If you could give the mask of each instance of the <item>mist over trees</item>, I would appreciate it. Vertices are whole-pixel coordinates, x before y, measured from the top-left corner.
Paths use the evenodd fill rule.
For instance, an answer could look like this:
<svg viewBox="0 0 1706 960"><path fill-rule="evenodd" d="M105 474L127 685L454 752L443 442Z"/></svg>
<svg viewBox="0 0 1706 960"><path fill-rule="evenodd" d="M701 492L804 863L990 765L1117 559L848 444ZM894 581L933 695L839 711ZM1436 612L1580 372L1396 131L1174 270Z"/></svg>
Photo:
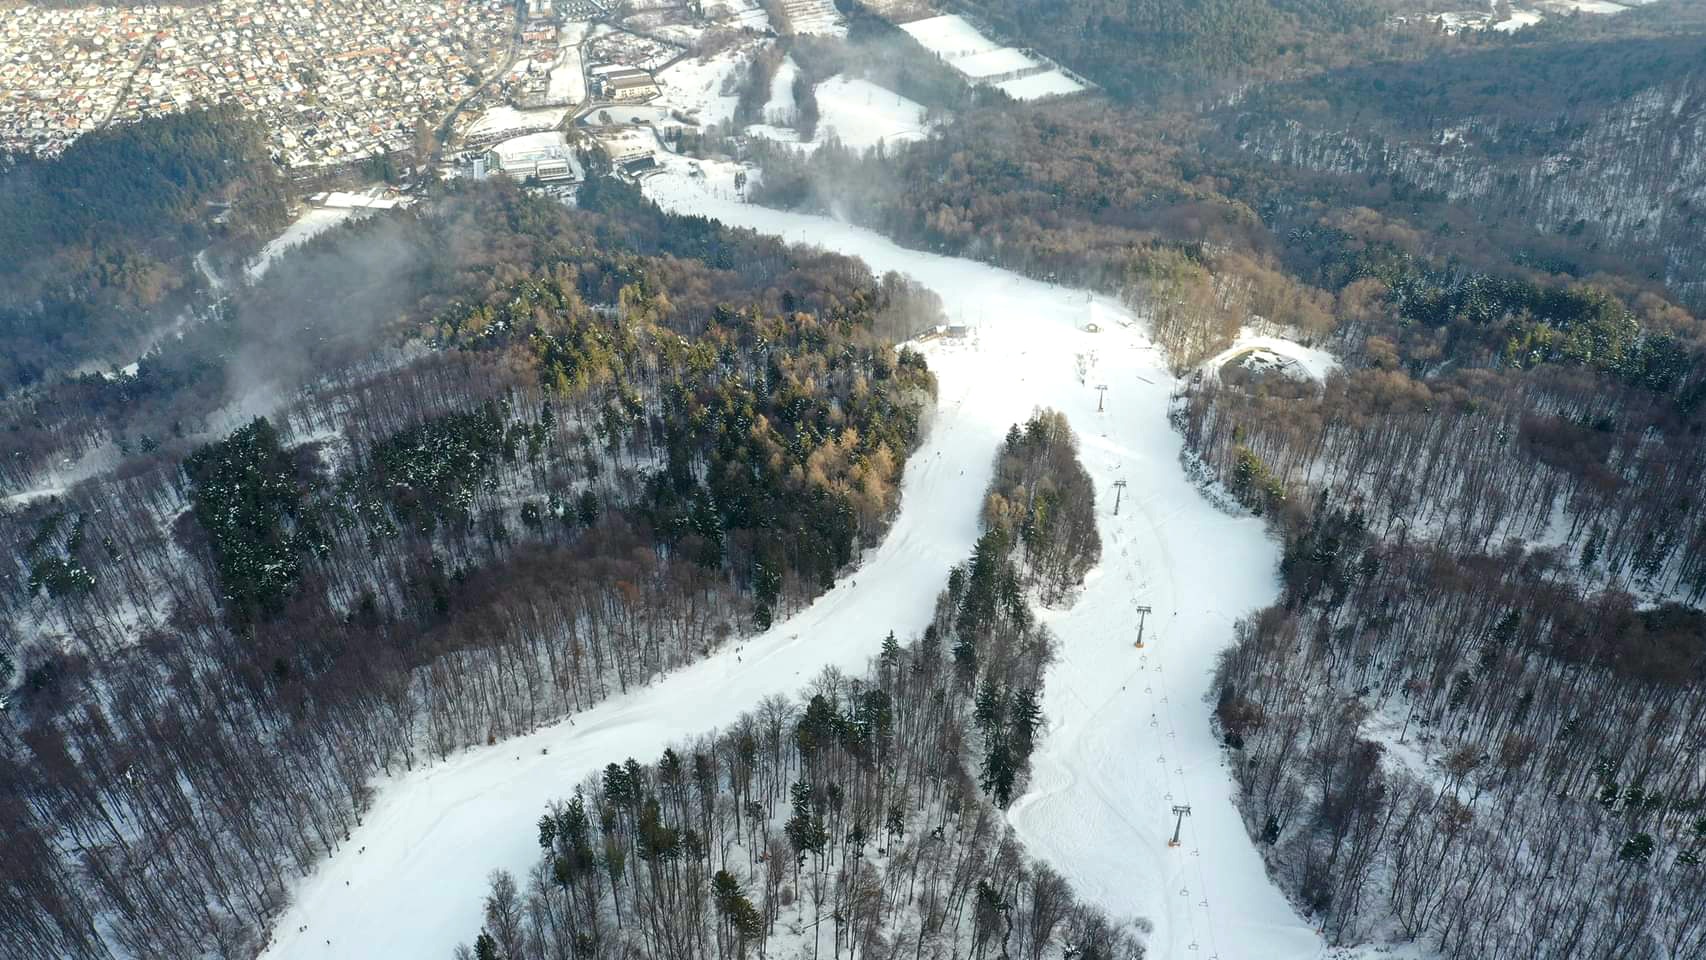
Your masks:
<svg viewBox="0 0 1706 960"><path fill-rule="evenodd" d="M910 244L1120 296L1181 377L1173 413L1191 468L1282 540L1281 601L1243 621L1214 678L1215 717L1248 831L1281 888L1337 944L1409 939L1451 958L1695 957L1706 953L1706 788L1700 777L1706 659L1704 330L1697 318L1701 3L1663 4L1603 21L1557 17L1514 36L1393 26L1373 4L1245 0L1180 8L1119 0L969 0L1005 40L1031 45L1103 85L1091 96L1025 105L971 84L892 25L854 10L847 42L793 35L781 4L767 3L782 39L735 82L737 122L759 121L784 50L798 64L796 129L816 129L815 83L837 73L866 76L926 106L938 123L924 140L858 155L831 140L810 156L755 142L757 201L837 212ZM371 806L374 779L535 728L641 684L807 604L884 534L935 389L923 357L891 345L942 320L936 298L904 277L655 207L633 185L595 178L568 208L501 183L439 185L421 204L332 230L209 305L195 253L226 267L283 224L285 191L240 113L220 107L93 133L55 160L0 158L0 484L43 494L0 504L0 820L0 941L19 957L252 956L296 879L341 846ZM524 876L494 876L474 957L744 956L812 938L814 953L959 957L1139 957L1141 947L1017 847L999 812L1025 790L1052 640L1031 605L1065 603L1099 556L1093 494L1061 415L1041 410L1000 444L975 553L951 571L931 622L856 678L834 675L646 764L620 757L536 822L541 858ZM1249 328L1329 348L1344 366L1321 382L1201 366ZM156 341L131 372L74 372ZM727 130L695 147L734 150Z"/></svg>
<svg viewBox="0 0 1706 960"><path fill-rule="evenodd" d="M49 160L27 157L0 157L0 398L73 365L131 346L182 304L199 280L189 259L215 241L244 249L284 224L285 182L270 162L259 130L237 107L214 107L96 131L77 139L62 156ZM216 224L208 225L210 205L221 208Z"/></svg>
<svg viewBox="0 0 1706 960"><path fill-rule="evenodd" d="M238 297L218 324L278 324L232 358L189 336L176 349L202 357L204 382L263 375L264 344L281 344L270 412L217 439L169 438L110 475L0 515L6 541L23 545L0 571L0 631L18 678L0 755L7 821L0 936L23 957L243 955L253 951L295 877L343 842L369 805L372 778L531 729L643 682L804 604L883 534L935 385L922 359L872 329L934 320L935 302L900 277L876 278L858 262L659 212L627 186L590 189L578 211L501 186L457 192L430 206L334 231L276 265L279 299ZM289 290L332 305L304 321ZM363 322L338 328L343 309L369 311ZM291 332L327 331L288 351ZM318 268L355 256L369 269Z"/></svg>

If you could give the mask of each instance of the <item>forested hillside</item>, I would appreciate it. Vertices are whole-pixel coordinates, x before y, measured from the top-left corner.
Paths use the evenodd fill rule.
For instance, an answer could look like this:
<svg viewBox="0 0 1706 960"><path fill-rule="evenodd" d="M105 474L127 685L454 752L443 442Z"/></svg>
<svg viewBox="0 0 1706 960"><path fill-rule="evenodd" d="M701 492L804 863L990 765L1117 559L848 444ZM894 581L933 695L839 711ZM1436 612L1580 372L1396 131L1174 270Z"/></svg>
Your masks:
<svg viewBox="0 0 1706 960"><path fill-rule="evenodd" d="M1695 760L1706 702L1706 515L1693 486L1706 469L1700 399L1706 395L1706 331L1692 311L1700 236L1695 227L1698 4L1614 24L1564 23L1517 37L1471 36L1375 61L1252 90L1215 112L1142 112L1096 102L976 109L879 159L826 148L813 157L767 156L762 202L842 212L919 248L955 253L1121 294L1185 379L1173 416L1194 463L1284 539L1282 602L1248 618L1217 675L1217 714L1249 829L1282 889L1339 944L1414 940L1448 957L1685 957L1706 949L1699 860L1706 852L1706 801ZM1243 330L1283 335L1330 350L1344 366L1326 378L1247 375L1236 356L1221 370L1201 367ZM1098 15L1089 3L1062 18Z"/></svg>
<svg viewBox="0 0 1706 960"><path fill-rule="evenodd" d="M1706 703L1706 620L1695 606L1706 593L1698 498L1702 365L1696 331L1683 343L1648 331L1604 301L1573 325L1567 299L1515 308L1509 286L1472 282L1450 310L1412 309L1430 299L1370 277L1356 282L1358 309L1331 340L1347 367L1320 387L1272 378L1232 386L1207 376L1183 397L1175 416L1188 444L1247 506L1271 517L1285 540L1283 602L1240 626L1238 645L1220 665L1218 718L1233 756L1252 836L1265 846L1278 880L1343 943L1389 931L1428 942L1450 957L1688 957L1706 945L1699 858L1706 849L1706 802L1695 761ZM1565 926L1527 923L1536 914L1578 918Z"/></svg>
<svg viewBox="0 0 1706 960"><path fill-rule="evenodd" d="M1101 482L1121 484L1130 522L1184 527L1182 501L1279 541L1279 600L1266 610L1219 610L1160 537L1114 543L1125 577L1089 578L1117 632L1130 605L1172 641L1163 604L1209 608L1203 643L1233 637L1195 727L1148 726L1196 744L1190 766L1231 778L1176 800L1161 768L1176 824L1218 829L1195 882L1263 917L1257 938L1292 920L1235 828L1237 814L1310 944L1413 944L1446 958L1706 957L1706 497L1706 274L1701 274L1706 3L1674 0L1605 20L1560 16L1510 35L1394 22L1384 0L963 0L955 5L1012 48L990 63L1046 54L1103 89L1017 103L855 3L845 37L794 35L782 3L727 56L679 63L731 117L670 137L645 187L597 175L567 201L497 178L422 181L411 205L343 223L212 298L201 286L282 225L288 195L248 119L225 107L101 130L52 160L0 159L0 928L6 958L253 957L303 878L352 841L385 778L548 727L775 626L851 574L889 530L937 393L923 354L894 344L935 328L931 358L978 388L949 398L958 430L998 431L1016 412L972 403L1058 391L1058 408L1144 429L1084 438ZM964 521L929 623L870 623L883 653L857 678L834 672L656 757L612 756L538 819L488 825L539 842L531 871L491 876L483 931L460 952L484 960L854 954L961 960L1140 958L1143 918L1102 916L1094 880L1154 867L1117 849L1080 893L1023 850L1004 816L1038 769L1071 771L1136 754L1093 743L1055 767L1041 693L1055 641L1042 622L1074 603L1102 556L1094 485L1064 414L1042 409L1005 433L961 432L913 478ZM807 140L824 112L887 131L880 95L816 96L833 76L900 93L908 140L860 154L829 138L809 150L744 133L779 101ZM659 209L646 193L915 268L956 304L850 257ZM917 249L1001 265L1045 284L900 251L846 225L735 206L732 197L834 214ZM1201 912L1154 913L1159 944L1192 944L1210 901L1182 892ZM1104 805L1159 850L1166 807L1138 811L1121 788ZM997 440L988 489L962 491L945 478ZM1174 486L1167 510L1131 497L1156 469ZM889 545L918 561L935 541L905 525ZM1237 596L1274 597L1260 568ZM812 613L847 618L840 589ZM78 375L119 355L136 366Z"/></svg>
<svg viewBox="0 0 1706 960"><path fill-rule="evenodd" d="M285 199L282 177L269 161L260 130L234 106L185 112L145 123L110 127L80 138L60 158L0 157L0 397L47 374L129 345L152 325L166 321L163 311L183 306L180 294L198 281L189 259L215 239L240 243L282 227Z"/></svg>
<svg viewBox="0 0 1706 960"><path fill-rule="evenodd" d="M1706 30L1655 32L1643 20L1618 18L1618 34L1588 42L1570 35L1477 45L1464 54L1356 67L1261 91L1225 111L1226 137L1240 148L1280 166L1354 192L1379 183L1387 193L1363 201L1385 213L1403 216L1419 196L1464 203L1483 225L1509 224L1564 238L1577 253L1538 257L1536 267L1583 276L1617 259L1616 271L1656 279L1696 310L1706 303L1706 279L1698 253L1706 180L1699 144L1706 139Z"/></svg>
<svg viewBox="0 0 1706 960"><path fill-rule="evenodd" d="M269 413L218 439L166 439L109 476L0 516L5 542L19 545L0 574L0 625L20 682L4 723L5 894L0 895L0 936L22 957L242 955L254 949L293 877L338 845L369 804L371 778L528 730L642 682L805 603L883 532L934 385L921 359L874 330L933 320L932 300L898 278L876 279L858 262L659 212L627 186L589 187L578 211L501 186L454 193L426 207L333 232L279 265L256 293L237 298L210 335L173 342L219 398L227 380L276 373ZM149 392L147 364L133 386L137 416L159 416L195 391ZM304 322L298 299L331 305Z"/></svg>
<svg viewBox="0 0 1706 960"><path fill-rule="evenodd" d="M527 876L493 875L482 931L458 956L531 960L565 956L841 956L1138 958L1145 952L1124 927L1081 903L1056 871L1025 856L1000 814L1021 787L1032 745L1043 731L1038 692L1053 640L1029 611L1024 581L1039 552L1060 557L1060 567L1082 571L1093 563L1101 547L1092 522L1084 536L1056 536L1047 524L1028 522L1022 549L1004 511L990 512L973 558L951 570L931 621L912 643L901 644L891 630L879 657L860 678L827 671L794 699L773 696L730 728L666 750L655 763L616 759L533 823L503 826L537 833L541 857ZM1060 414L1042 410L1026 424L1014 426L997 457L1000 468L987 496L991 504L1010 502L1029 487L1031 508L1041 517L1048 491L1063 492L1068 510L1094 516L1094 495L1080 486L1075 440Z"/></svg>
<svg viewBox="0 0 1706 960"><path fill-rule="evenodd" d="M966 0L964 6L982 17L1004 36L1020 38L1095 80L1117 99L1147 101L1170 96L1201 97L1204 92L1213 94L1253 80L1277 78L1322 64L1362 56L1397 39L1379 29L1387 11L1372 0L1215 0L1169 3L1156 0L1077 0L1068 4L1044 0Z"/></svg>

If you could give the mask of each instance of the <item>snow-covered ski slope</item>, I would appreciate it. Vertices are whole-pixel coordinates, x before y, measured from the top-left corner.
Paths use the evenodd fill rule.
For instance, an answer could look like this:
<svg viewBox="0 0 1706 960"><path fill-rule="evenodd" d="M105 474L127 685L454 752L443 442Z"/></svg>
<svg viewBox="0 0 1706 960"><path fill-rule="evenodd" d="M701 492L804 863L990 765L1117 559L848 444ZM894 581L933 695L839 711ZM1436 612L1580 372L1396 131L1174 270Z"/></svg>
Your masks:
<svg viewBox="0 0 1706 960"><path fill-rule="evenodd" d="M279 920L267 958L437 958L476 934L487 871L528 869L536 854L533 825L544 806L609 761L655 758L666 745L726 723L770 693L795 691L826 665L859 669L891 628L908 638L919 632L950 565L969 555L994 450L1009 426L1045 404L1066 412L1082 440L1082 458L1097 483L1105 555L1074 607L1049 617L1061 643L1045 696L1049 723L1029 793L1015 803L1010 819L1030 848L1119 918L1147 918L1152 958L1311 958L1324 952L1319 939L1269 882L1231 803L1230 785L1208 726L1208 676L1215 654L1231 641L1231 619L1273 599L1276 550L1256 520L1219 513L1189 484L1178 462L1180 441L1165 419L1171 380L1160 357L1134 326L1083 332L1090 314L1124 316L1118 305L975 263L900 248L876 234L824 218L764 209L734 201L730 170L712 166L703 181L687 176L685 161L665 155L665 172L647 181L647 192L665 206L861 257L877 271L904 271L942 295L950 321L972 326L972 336L924 346L942 389L928 438L907 469L899 517L886 541L826 596L770 632L552 728L379 784L376 805L343 849L300 884L295 905ZM1168 848L1174 802L1192 805L1180 848ZM1134 650L1136 604L1149 604L1145 652ZM1108 385L1107 413L1097 414L1096 384ZM1118 517L1113 515L1115 479L1127 481Z"/></svg>

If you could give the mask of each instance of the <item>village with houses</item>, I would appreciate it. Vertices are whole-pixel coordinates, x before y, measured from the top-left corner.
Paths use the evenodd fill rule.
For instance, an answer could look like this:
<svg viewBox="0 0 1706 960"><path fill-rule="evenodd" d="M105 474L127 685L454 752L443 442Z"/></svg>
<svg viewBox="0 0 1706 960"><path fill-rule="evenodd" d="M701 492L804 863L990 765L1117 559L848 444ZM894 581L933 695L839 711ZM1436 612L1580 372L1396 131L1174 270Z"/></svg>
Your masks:
<svg viewBox="0 0 1706 960"><path fill-rule="evenodd" d="M54 155L79 136L108 124L176 111L198 104L237 103L258 115L266 126L280 164L289 168L345 163L414 146L418 124L440 120L495 67L509 49L517 11L507 2L469 0L219 0L202 6L94 6L63 9L21 4L0 11L0 150Z"/></svg>
<svg viewBox="0 0 1706 960"><path fill-rule="evenodd" d="M412 173L478 179L498 175L551 190L583 181L592 156L617 175L643 176L685 132L786 142L808 151L832 136L857 149L923 137L930 123L922 106L859 77L833 75L814 88L823 119L812 137L796 134L793 82L800 68L787 58L776 71L761 122L733 128L740 81L753 57L784 34L844 37L847 21L832 0L283 0L221 0L198 6L150 5L55 8L0 2L0 152L54 156L82 134L113 124L208 104L237 103L261 119L276 162L316 197L384 179L406 192ZM916 0L874 0L864 6L885 16L972 84L996 88L1018 101L1070 95L1089 89L1088 82L1034 52L1003 45L960 16L940 13Z"/></svg>

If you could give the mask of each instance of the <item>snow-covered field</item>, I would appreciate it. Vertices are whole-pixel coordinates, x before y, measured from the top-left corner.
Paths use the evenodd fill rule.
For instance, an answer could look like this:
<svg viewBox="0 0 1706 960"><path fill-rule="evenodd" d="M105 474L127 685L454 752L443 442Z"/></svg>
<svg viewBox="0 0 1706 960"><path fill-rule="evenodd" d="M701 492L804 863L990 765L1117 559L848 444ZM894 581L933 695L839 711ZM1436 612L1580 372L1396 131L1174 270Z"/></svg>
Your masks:
<svg viewBox="0 0 1706 960"><path fill-rule="evenodd" d="M862 150L869 149L881 141L891 145L902 141L922 139L925 134L925 109L919 104L866 80L837 75L818 85L816 92L819 108L818 140L823 141L831 130L846 145Z"/></svg>
<svg viewBox="0 0 1706 960"><path fill-rule="evenodd" d="M878 235L832 220L753 207L731 199L733 167L709 164L705 179L690 177L686 159L667 156L646 190L664 206L863 257L876 271L904 271L941 294L949 317L976 325L973 337L924 347L941 383L937 415L904 480L901 512L888 538L822 599L769 632L557 726L378 784L375 807L342 850L302 883L266 958L430 958L475 935L488 870L524 870L537 854L532 824L547 801L566 795L586 774L612 760L656 757L666 745L731 720L765 694L794 690L827 665L853 670L874 653L887 629L915 636L950 565L966 557L975 538L977 497L988 481L993 451L1007 428L1043 404L1065 411L1082 438L1084 463L1097 482L1105 558L1072 608L1047 615L1060 640L1060 659L1049 675L1046 697L1049 728L1035 759L1033 786L1009 817L1032 851L1052 861L1084 894L1121 917L1149 919L1153 957L1315 957L1322 943L1270 883L1235 811L1203 697L1215 654L1231 641L1230 620L1274 597L1276 549L1257 520L1220 513L1186 479L1166 413L1172 382L1161 359L1134 325L1083 332L1085 312L1125 315L1118 305L968 261L900 248ZM1166 847L1175 802L1192 805L1179 849ZM1135 604L1149 604L1145 651L1132 648ZM1112 482L1129 482L1119 516L1113 515ZM1096 383L1109 384L1108 413L1097 415Z"/></svg>
<svg viewBox="0 0 1706 960"><path fill-rule="evenodd" d="M1539 0L1535 5L1545 9L1550 9L1566 15L1571 12L1600 15L1613 15L1624 12L1632 7L1644 5L1640 3L1631 3L1627 4L1612 2L1608 0Z"/></svg>
<svg viewBox="0 0 1706 960"><path fill-rule="evenodd" d="M947 14L902 24L901 28L933 53L950 60L988 52L999 49L1000 45L986 37L974 26L959 15Z"/></svg>
<svg viewBox="0 0 1706 960"><path fill-rule="evenodd" d="M1041 99L1047 97L1067 95L1083 91L1087 87L1060 70L1056 69L997 83L997 87L1015 99L1024 101Z"/></svg>
<svg viewBox="0 0 1706 960"><path fill-rule="evenodd" d="M590 23L577 21L565 24L559 36L558 58L549 75L548 98L555 103L578 104L586 99L586 85L580 46L590 27Z"/></svg>
<svg viewBox="0 0 1706 960"><path fill-rule="evenodd" d="M1042 66L1039 62L1013 48L1000 48L954 60L954 68L974 81L1005 74L1033 69Z"/></svg>
<svg viewBox="0 0 1706 960"><path fill-rule="evenodd" d="M791 61L785 61L778 71L778 79L772 90L772 99L765 109L766 123L748 125L746 132L750 135L785 143L797 144L799 149L810 151L822 145L832 133L845 145L860 150L868 150L880 142L890 145L924 138L927 134L926 110L923 106L867 80L836 75L819 84L815 91L819 109L819 121L813 141L801 141L797 130L778 121L793 122L795 110L791 87L783 94L780 79L784 70L796 71Z"/></svg>
<svg viewBox="0 0 1706 960"><path fill-rule="evenodd" d="M1513 10L1507 19L1493 24L1492 29L1503 32L1511 32L1540 23L1543 18L1541 14L1534 11L1520 10Z"/></svg>
<svg viewBox="0 0 1706 960"><path fill-rule="evenodd" d="M567 114L567 109L561 107L530 110L521 110L505 105L499 105L486 110L465 132L465 136L494 135L506 132L540 128L550 128L559 124Z"/></svg>
<svg viewBox="0 0 1706 960"><path fill-rule="evenodd" d="M726 80L745 68L753 49L752 44L740 44L706 58L686 58L674 64L657 75L663 87L663 94L654 104L696 117L700 125L723 124L732 119L738 102L738 94L724 92Z"/></svg>
<svg viewBox="0 0 1706 960"><path fill-rule="evenodd" d="M902 24L900 28L973 82L993 84L1015 99L1032 100L1075 93L1085 90L1084 85L1046 62L1016 49L1004 46L984 35L977 27L958 15L946 14Z"/></svg>
<svg viewBox="0 0 1706 960"><path fill-rule="evenodd" d="M262 247L254 259L245 269L250 282L260 280L276 259L288 250L310 240L356 214L367 212L353 207L313 207L301 214L285 231Z"/></svg>

